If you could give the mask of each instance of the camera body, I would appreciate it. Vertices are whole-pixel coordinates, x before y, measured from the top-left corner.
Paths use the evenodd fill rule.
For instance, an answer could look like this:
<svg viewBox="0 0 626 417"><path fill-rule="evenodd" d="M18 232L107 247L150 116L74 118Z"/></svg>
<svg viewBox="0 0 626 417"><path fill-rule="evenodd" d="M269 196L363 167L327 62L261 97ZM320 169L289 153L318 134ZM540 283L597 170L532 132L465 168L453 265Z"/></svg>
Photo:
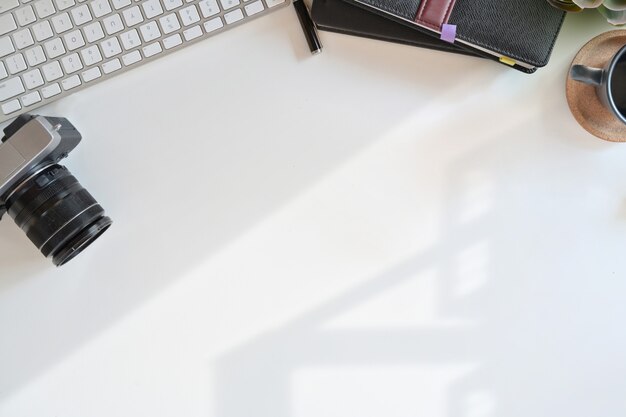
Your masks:
<svg viewBox="0 0 626 417"><path fill-rule="evenodd" d="M76 128L65 118L48 117L29 115L22 115L5 128L0 147L0 218L8 213L46 257L51 257L55 265L60 266L72 259L102 234L112 223L96 200L84 189L65 167L57 164L63 159L80 143L82 137Z"/></svg>
<svg viewBox="0 0 626 417"><path fill-rule="evenodd" d="M33 174L40 168L59 162L69 154L80 142L82 138L80 134L67 119L27 115L22 115L4 129L4 136L1 140L0 149L0 220L6 211L5 204L15 186L25 178Z"/></svg>

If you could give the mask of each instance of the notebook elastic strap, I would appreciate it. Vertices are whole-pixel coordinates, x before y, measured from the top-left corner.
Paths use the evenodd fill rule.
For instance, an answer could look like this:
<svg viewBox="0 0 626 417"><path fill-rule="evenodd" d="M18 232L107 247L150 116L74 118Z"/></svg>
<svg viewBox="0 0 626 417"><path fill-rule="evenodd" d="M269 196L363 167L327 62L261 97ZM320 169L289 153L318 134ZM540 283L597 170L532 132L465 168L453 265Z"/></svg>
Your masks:
<svg viewBox="0 0 626 417"><path fill-rule="evenodd" d="M455 3L455 0L423 0L419 6L415 20L419 24L423 25L440 32L442 25L447 23Z"/></svg>

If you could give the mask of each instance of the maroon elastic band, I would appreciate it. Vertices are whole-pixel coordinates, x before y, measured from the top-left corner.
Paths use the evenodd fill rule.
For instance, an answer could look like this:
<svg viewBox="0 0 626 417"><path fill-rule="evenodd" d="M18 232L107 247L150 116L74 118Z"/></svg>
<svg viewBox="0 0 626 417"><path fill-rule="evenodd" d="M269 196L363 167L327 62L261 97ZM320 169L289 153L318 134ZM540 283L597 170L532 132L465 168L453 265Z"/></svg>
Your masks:
<svg viewBox="0 0 626 417"><path fill-rule="evenodd" d="M423 0L419 7L415 20L418 23L436 30L440 30L443 24L447 23L456 0Z"/></svg>

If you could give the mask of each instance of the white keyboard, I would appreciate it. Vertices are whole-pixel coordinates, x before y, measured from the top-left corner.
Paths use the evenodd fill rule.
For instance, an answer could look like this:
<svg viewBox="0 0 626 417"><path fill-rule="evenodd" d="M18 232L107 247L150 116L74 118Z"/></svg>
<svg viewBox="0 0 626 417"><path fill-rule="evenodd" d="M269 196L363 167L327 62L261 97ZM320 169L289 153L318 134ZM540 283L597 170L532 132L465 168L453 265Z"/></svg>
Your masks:
<svg viewBox="0 0 626 417"><path fill-rule="evenodd" d="M289 4L291 0L0 0L0 123L132 68L136 67L171 52Z"/></svg>

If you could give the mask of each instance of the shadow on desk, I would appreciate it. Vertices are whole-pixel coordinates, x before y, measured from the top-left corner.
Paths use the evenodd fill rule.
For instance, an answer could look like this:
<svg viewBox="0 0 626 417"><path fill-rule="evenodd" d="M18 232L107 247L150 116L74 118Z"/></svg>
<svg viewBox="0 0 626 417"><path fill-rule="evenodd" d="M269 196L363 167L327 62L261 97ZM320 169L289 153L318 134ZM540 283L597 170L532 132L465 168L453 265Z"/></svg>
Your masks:
<svg viewBox="0 0 626 417"><path fill-rule="evenodd" d="M417 57L436 57L437 51L412 51L407 59L408 47L392 46L392 53L348 39L340 41L357 47L323 55L296 74L284 73L281 90L265 82L266 73L249 69L267 66L262 50L249 50L249 67L221 65L208 61L198 65L191 50L178 52L179 59L153 63L151 71L161 75L160 95L180 101L197 96L198 86L193 80L210 74L211 87L201 105L193 108L167 107L156 99L138 108L131 100L111 107L110 90L132 91L132 97L152 97L154 87L142 82L143 72L131 72L89 91L90 106L79 106L80 96L60 102L51 110L71 116L88 141L80 146L66 163L111 215L115 225L85 253L62 269L52 269L8 219L0 227L0 334L7 343L0 344L0 398L10 395L171 285L353 157L380 141L399 125L415 119L425 124L415 126L415 139L445 158L463 155L457 167L451 167L449 189L455 196L468 170L482 164L498 169L500 163L522 164L533 156L510 153L505 163L494 158L505 151L507 133L520 131L525 115L485 136L475 134L487 116L481 107L477 84L484 90L524 74L508 74L493 64L480 62L468 68L443 67L429 80L422 75L432 64ZM457 250L475 250L486 255L482 277L487 280L457 304L446 291L459 276L449 269L456 261L443 255L452 249L445 242L383 274L274 333L267 334L226 355L217 365L218 416L250 416L256 398L243 405L235 396L242 386L248 391L257 390L274 417L290 416L289 381L294 371L310 363L333 367L343 363L388 365L390 356L399 364L465 360L473 367L458 389L472 381L473 372L495 372L500 378L507 368L497 368L504 352L480 340L481 334L506 327L507 315L494 318L504 306L489 300L490 288L511 283L498 281L506 271L496 262L502 255L508 263L513 255L500 252L501 231L470 228L464 231L454 228L455 217L450 213L443 226L449 236L465 233ZM419 273L425 268L436 268L442 291L441 314L473 318L476 328L429 329L325 330L318 328L324 321L374 295ZM289 46L269 20L258 24L260 43L278 41L276 62L295 61ZM227 42L237 42L244 32L234 31L230 38L196 46L196 51L211 47L216 61L226 56ZM449 120L428 119L447 103L475 104L469 107L452 107ZM167 78L182 66L194 67L188 80ZM233 95L232 86L246 92L224 105L210 98ZM442 253L437 265L426 265L422 259L429 253ZM302 85L302 77L312 79L323 74L327 83ZM499 401L504 394L488 383L483 389ZM318 124L311 123L303 128L301 119L314 110ZM498 215L501 201L493 201L485 215ZM439 347L459 342L458 351L439 353ZM449 136L465 126L472 134L465 138ZM133 120L151 121L139 127ZM323 66L332 63L332 75ZM285 65L285 73L296 66ZM497 178L489 177L498 188Z"/></svg>
<svg viewBox="0 0 626 417"><path fill-rule="evenodd" d="M496 108L492 103L471 107L469 97L453 126L430 119L432 115L423 110L403 122L402 133L425 127L415 138L419 151L430 152L428 163L420 153L414 157L437 168L425 170L440 177L444 193L437 242L422 251L319 305L281 327L241 344L211 363L213 392L206 394L217 402L212 414L220 417L274 416L409 415L449 417L554 415L557 410L566 410L568 415L584 417L600 407L608 413L621 407L621 394L606 396L593 380L581 381L581 375L605 376L619 386L620 373L610 371L619 349L606 347L607 360L590 358L587 351L602 337L601 330L583 325L609 320L616 330L621 327L619 318L611 318L612 307L602 306L600 288L592 291L595 260L579 255L576 260L558 255L562 251L590 253L593 242L584 243L576 238L595 227L588 224L571 231L571 218L548 208L554 203L543 201L530 211L525 200L538 189L549 193L563 185L550 162L534 163L546 153L555 164L570 164L589 152L573 140L567 153L563 138L548 139L537 134L549 126L536 122L544 112L551 113L561 104L547 99L535 109L521 108L503 123L484 124L483 110ZM575 402L570 393L579 389L590 395ZM457 136L460 125L473 135ZM619 305L619 296L611 296L610 304ZM393 130L383 139L394 141ZM419 182L417 178L415 193L420 196ZM537 168L529 176L527 165Z"/></svg>

